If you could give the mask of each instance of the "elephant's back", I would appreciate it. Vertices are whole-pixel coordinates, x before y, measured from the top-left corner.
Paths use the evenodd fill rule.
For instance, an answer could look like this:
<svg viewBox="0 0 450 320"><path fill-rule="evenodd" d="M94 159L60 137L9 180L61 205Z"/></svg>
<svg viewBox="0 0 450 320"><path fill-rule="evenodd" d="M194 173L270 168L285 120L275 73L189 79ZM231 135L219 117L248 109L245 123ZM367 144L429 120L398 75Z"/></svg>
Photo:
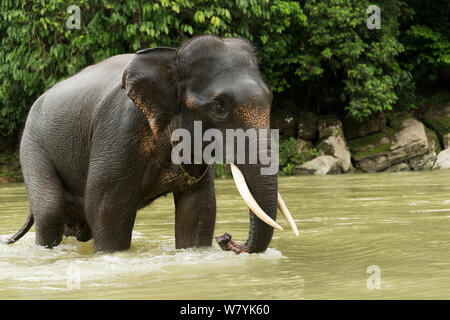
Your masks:
<svg viewBox="0 0 450 320"><path fill-rule="evenodd" d="M47 91L41 96L36 101L31 108L27 121L27 125L34 128L37 134L40 130L43 135L48 130L53 128L62 130L71 128L71 124L81 122L85 123L87 119L91 117L99 107L105 97L109 95L120 86L123 72L128 63L134 55L132 54L124 54L111 57L99 63L85 68L78 73L58 83Z"/></svg>
<svg viewBox="0 0 450 320"><path fill-rule="evenodd" d="M106 59L96 64L86 67L76 74L58 83L47 91L46 94L47 94L66 86L75 86L81 89L86 89L94 86L100 89L107 89L114 84L121 81L123 72L125 68L134 55L135 54L121 54Z"/></svg>
<svg viewBox="0 0 450 320"><path fill-rule="evenodd" d="M21 144L35 145L38 149L43 149L61 176L67 177L67 183L75 188L84 185L83 181L86 175L90 150L89 143L92 127L98 112L105 98L117 95L125 95L120 86L123 71L134 54L114 56L92 66L87 67L75 75L55 85L38 98L31 108L26 122ZM34 148L27 148L29 154L20 156L33 157ZM117 107L113 103L110 107Z"/></svg>
<svg viewBox="0 0 450 320"><path fill-rule="evenodd" d="M47 102L42 105L46 108L56 113L62 112L69 114L74 111L79 112L88 112L100 104L103 98L121 82L123 72L128 63L135 54L124 54L111 57L99 63L85 68L78 73L65 80L61 81L44 93L44 97Z"/></svg>

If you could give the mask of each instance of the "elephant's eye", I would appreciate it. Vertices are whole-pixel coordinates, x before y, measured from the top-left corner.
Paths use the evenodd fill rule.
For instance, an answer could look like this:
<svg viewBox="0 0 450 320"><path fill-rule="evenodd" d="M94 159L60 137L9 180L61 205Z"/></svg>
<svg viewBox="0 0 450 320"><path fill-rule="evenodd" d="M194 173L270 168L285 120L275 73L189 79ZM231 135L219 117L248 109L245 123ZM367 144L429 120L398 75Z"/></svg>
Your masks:
<svg viewBox="0 0 450 320"><path fill-rule="evenodd" d="M222 103L218 103L214 105L214 107L210 110L213 110L212 115L216 120L225 120L228 116L228 108Z"/></svg>
<svg viewBox="0 0 450 320"><path fill-rule="evenodd" d="M227 109L224 104L220 103L218 104L216 104L214 109L215 109L216 114L218 114L218 115L223 117L227 115L228 113Z"/></svg>
<svg viewBox="0 0 450 320"><path fill-rule="evenodd" d="M219 113L224 113L226 111L225 108L222 104L218 104L217 106L216 104L216 111Z"/></svg>

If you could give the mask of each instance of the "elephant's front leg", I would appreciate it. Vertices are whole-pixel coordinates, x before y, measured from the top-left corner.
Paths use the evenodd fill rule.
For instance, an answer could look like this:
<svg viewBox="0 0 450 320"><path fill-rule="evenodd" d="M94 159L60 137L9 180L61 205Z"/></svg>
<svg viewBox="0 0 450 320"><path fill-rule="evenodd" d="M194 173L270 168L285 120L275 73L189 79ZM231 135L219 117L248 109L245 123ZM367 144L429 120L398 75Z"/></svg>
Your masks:
<svg viewBox="0 0 450 320"><path fill-rule="evenodd" d="M193 247L207 246L211 246L214 232L216 213L216 205L214 187L214 170L211 166L206 175L202 180L185 191L174 193L174 197L176 210L175 225L175 236L177 249Z"/></svg>

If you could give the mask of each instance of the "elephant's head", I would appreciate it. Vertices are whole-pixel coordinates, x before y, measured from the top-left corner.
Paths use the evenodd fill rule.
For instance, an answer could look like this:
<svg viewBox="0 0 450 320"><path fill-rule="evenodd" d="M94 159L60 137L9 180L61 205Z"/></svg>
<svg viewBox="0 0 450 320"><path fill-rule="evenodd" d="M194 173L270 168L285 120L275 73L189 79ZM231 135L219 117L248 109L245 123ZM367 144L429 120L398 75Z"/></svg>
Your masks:
<svg viewBox="0 0 450 320"><path fill-rule="evenodd" d="M177 115L181 121L180 127L192 130L194 121L201 121L203 130L214 128L220 130L225 138L227 129L269 129L272 93L261 77L253 47L245 40L233 38L226 39L214 36L200 36L187 41L178 50L170 48L155 48L139 51L128 65L124 73L122 84L128 95L146 116L151 126L157 131L162 124L156 120ZM237 163L232 158L232 168L233 176L240 192L250 209L250 222L249 235L244 247L246 252L262 252L267 248L271 240L274 228L282 229L276 222L277 203L296 233L295 224L278 193L277 174L261 174L261 169L268 165L260 163ZM271 152L269 143L267 149L258 152Z"/></svg>

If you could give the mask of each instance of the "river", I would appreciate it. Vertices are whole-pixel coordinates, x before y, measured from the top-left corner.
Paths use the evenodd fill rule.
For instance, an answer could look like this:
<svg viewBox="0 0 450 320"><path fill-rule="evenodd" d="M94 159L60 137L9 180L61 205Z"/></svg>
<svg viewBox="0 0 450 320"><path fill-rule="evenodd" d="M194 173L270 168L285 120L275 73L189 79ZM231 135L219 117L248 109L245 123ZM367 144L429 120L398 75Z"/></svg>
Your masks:
<svg viewBox="0 0 450 320"><path fill-rule="evenodd" d="M129 251L111 254L92 254L92 241L81 243L72 238L64 238L60 246L52 250L34 246L34 228L18 242L9 246L0 243L0 299L450 299L450 175L450 171L287 177L278 179L280 191L299 228L300 236L295 237L284 220L279 220L285 231L275 231L270 247L265 253L240 255L221 251L215 241L212 248L174 250L174 206L172 196L162 197L138 213L133 234L132 246ZM248 215L246 207L231 180L216 180L217 206L218 210L215 234L231 233L234 240L245 241L248 230ZM0 184L0 235L13 234L23 223L27 213L28 203L24 184Z"/></svg>

